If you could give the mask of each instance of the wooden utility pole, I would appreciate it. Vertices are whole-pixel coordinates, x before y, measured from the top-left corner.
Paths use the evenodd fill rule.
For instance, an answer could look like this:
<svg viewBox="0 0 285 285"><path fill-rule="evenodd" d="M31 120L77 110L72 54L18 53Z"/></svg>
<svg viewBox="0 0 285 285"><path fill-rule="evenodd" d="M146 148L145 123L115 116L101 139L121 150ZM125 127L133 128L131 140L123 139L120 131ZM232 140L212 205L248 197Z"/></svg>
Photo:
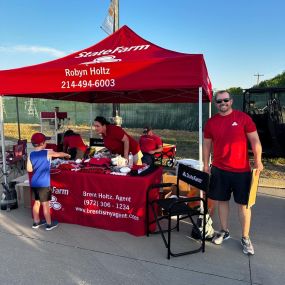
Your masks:
<svg viewBox="0 0 285 285"><path fill-rule="evenodd" d="M113 32L116 32L119 28L119 0L113 0L114 10L114 21Z"/></svg>
<svg viewBox="0 0 285 285"><path fill-rule="evenodd" d="M261 76L264 76L264 74L260 74L258 73L253 75L257 77L257 85L259 85L259 80Z"/></svg>
<svg viewBox="0 0 285 285"><path fill-rule="evenodd" d="M111 0L113 1L114 17L113 28L113 32L116 32L119 28L119 0ZM113 103L113 109L112 113L113 117L120 116L120 104L118 103Z"/></svg>

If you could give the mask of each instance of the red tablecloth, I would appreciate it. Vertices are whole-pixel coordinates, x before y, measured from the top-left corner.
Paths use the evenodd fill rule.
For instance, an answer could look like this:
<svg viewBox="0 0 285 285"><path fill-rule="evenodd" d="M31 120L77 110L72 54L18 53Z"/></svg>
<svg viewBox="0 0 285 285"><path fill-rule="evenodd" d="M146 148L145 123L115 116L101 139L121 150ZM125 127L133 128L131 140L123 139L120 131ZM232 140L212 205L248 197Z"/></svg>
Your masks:
<svg viewBox="0 0 285 285"><path fill-rule="evenodd" d="M77 224L109 230L126 232L138 236L146 235L146 224L145 220L146 214L146 195L148 187L152 184L161 182L162 170L163 169L159 168L152 173L144 177L116 176L107 174L84 173L68 171L61 171L60 173L51 175L52 197L51 205L52 211L52 218L60 222ZM152 191L152 198L158 198L158 191Z"/></svg>

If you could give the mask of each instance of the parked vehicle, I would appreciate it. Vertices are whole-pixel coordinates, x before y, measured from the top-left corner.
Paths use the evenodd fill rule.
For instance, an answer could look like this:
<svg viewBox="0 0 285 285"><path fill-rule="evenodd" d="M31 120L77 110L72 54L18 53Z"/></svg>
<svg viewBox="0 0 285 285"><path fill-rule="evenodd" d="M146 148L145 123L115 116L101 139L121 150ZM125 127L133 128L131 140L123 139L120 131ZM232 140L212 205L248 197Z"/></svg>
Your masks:
<svg viewBox="0 0 285 285"><path fill-rule="evenodd" d="M264 155L272 157L285 157L285 88L253 88L244 90L243 97L243 111L251 116L256 125L263 149Z"/></svg>

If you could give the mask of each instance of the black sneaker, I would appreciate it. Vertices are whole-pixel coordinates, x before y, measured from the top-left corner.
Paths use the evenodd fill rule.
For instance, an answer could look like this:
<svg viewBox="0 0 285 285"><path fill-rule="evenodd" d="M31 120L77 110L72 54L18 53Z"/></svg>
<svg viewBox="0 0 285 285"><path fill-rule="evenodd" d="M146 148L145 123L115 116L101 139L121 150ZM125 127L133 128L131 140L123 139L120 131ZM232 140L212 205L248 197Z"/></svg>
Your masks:
<svg viewBox="0 0 285 285"><path fill-rule="evenodd" d="M247 238L242 237L241 242L243 248L243 252L246 254L250 255L254 255L254 248L249 237Z"/></svg>
<svg viewBox="0 0 285 285"><path fill-rule="evenodd" d="M213 243L217 245L221 245L225 239L226 240L230 238L230 236L229 231L227 231L221 230L220 232L216 234L212 240Z"/></svg>
<svg viewBox="0 0 285 285"><path fill-rule="evenodd" d="M37 229L42 226L46 224L46 221L45 220L41 220L41 221L37 223L35 221L32 226L33 229Z"/></svg>
<svg viewBox="0 0 285 285"><path fill-rule="evenodd" d="M46 230L49 231L50 231L58 226L58 222L56 221L54 221L50 224L46 224Z"/></svg>

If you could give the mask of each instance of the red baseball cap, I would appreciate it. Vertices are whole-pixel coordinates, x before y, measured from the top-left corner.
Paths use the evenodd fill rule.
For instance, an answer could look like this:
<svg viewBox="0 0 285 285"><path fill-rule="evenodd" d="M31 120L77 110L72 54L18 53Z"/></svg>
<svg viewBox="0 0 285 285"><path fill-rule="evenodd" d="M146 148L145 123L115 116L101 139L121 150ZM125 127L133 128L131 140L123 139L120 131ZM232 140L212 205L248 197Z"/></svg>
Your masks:
<svg viewBox="0 0 285 285"><path fill-rule="evenodd" d="M31 143L35 145L39 145L47 140L49 140L52 138L50 137L45 136L43 133L34 133L31 138Z"/></svg>

